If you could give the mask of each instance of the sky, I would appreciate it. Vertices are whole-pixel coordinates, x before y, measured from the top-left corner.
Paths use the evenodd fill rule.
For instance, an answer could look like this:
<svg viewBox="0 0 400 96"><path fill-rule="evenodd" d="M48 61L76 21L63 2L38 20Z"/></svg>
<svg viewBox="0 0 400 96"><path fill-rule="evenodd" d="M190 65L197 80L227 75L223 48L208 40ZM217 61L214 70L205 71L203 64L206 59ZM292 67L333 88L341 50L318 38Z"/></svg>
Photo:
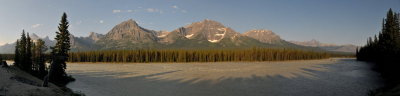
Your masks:
<svg viewBox="0 0 400 96"><path fill-rule="evenodd" d="M53 39L63 11L67 13L70 24L69 32L77 37L84 36L88 36L90 32L105 34L109 31L116 25L123 21L130 19L137 21L139 25L145 28L155 30L164 30L171 31L175 29L189 24L207 19L215 20L241 33L254 29L266 29L271 30L286 40L305 41L315 39L325 43L364 45L368 37L372 36L378 33L381 28L382 19L386 16L386 12L391 8L396 12L400 12L400 0L0 0L0 45L15 42L20 36L23 29L30 33L34 33L41 37L48 36Z"/></svg>

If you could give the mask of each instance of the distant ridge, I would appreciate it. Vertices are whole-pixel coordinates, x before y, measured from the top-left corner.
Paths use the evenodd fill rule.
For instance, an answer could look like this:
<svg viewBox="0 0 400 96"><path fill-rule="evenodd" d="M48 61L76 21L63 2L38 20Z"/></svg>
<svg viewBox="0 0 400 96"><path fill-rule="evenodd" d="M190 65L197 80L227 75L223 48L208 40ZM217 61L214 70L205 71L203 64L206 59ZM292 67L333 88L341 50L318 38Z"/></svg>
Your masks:
<svg viewBox="0 0 400 96"><path fill-rule="evenodd" d="M317 47L328 51L343 52L355 53L358 46L353 45L349 44L345 45L338 45L334 44L322 43L314 39L313 39L309 41L290 41L290 42L295 44L304 46Z"/></svg>
<svg viewBox="0 0 400 96"><path fill-rule="evenodd" d="M245 36L247 36L255 39L261 41L259 42L267 43L271 44L280 43L283 41L280 37L270 30L258 29L259 30L256 29L248 31L242 34Z"/></svg>

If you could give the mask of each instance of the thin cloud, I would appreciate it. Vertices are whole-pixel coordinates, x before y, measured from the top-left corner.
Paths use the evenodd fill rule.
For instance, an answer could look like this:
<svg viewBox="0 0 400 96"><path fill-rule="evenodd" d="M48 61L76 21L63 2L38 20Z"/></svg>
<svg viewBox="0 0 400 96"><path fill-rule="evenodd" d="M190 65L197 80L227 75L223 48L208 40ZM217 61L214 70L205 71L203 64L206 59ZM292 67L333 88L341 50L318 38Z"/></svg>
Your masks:
<svg viewBox="0 0 400 96"><path fill-rule="evenodd" d="M115 13L119 13L123 11L119 10L114 10L111 12Z"/></svg>
<svg viewBox="0 0 400 96"><path fill-rule="evenodd" d="M160 11L159 10L154 8L147 8L146 11L151 13L156 12Z"/></svg>
<svg viewBox="0 0 400 96"><path fill-rule="evenodd" d="M34 24L30 27L33 28L37 28L43 25L44 24Z"/></svg>
<svg viewBox="0 0 400 96"><path fill-rule="evenodd" d="M83 22L81 21L77 21L76 24L79 25Z"/></svg>
<svg viewBox="0 0 400 96"><path fill-rule="evenodd" d="M102 20L100 20L99 23L101 23L101 24L105 22Z"/></svg>
<svg viewBox="0 0 400 96"><path fill-rule="evenodd" d="M155 8L146 8L148 9L136 10L132 9L126 10L114 10L111 12L116 13L133 13L136 12L134 13L138 12L142 12L142 11L150 13L158 13L163 14L164 12L165 11ZM172 8L174 8L178 9L180 7L176 6L172 6Z"/></svg>
<svg viewBox="0 0 400 96"><path fill-rule="evenodd" d="M150 13L158 13L162 14L165 13L161 10L154 8L148 8L144 10Z"/></svg>
<svg viewBox="0 0 400 96"><path fill-rule="evenodd" d="M180 8L179 7L175 5L170 7L172 7L172 8L176 9Z"/></svg>
<svg viewBox="0 0 400 96"><path fill-rule="evenodd" d="M183 13L187 13L187 11L178 7L179 6L175 5L170 7L172 7L172 8L177 10L179 13L179 11ZM176 11L172 11L172 13L176 13Z"/></svg>
<svg viewBox="0 0 400 96"><path fill-rule="evenodd" d="M134 10L131 9L127 10L113 10L112 13L132 13L136 11Z"/></svg>
<svg viewBox="0 0 400 96"><path fill-rule="evenodd" d="M187 11L185 10L181 10L182 13L187 13Z"/></svg>

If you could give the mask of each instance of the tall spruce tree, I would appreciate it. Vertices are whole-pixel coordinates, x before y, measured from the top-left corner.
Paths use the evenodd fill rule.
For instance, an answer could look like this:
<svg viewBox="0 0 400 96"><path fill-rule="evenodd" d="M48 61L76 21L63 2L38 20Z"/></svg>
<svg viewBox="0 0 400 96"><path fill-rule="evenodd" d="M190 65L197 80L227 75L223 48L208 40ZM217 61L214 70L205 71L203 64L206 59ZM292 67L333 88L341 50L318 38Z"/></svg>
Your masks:
<svg viewBox="0 0 400 96"><path fill-rule="evenodd" d="M16 42L16 43L14 55L14 65L18 67L20 67L20 53L19 49L20 47L20 43L18 39Z"/></svg>
<svg viewBox="0 0 400 96"><path fill-rule="evenodd" d="M68 30L69 24L67 19L67 15L68 14L64 13L61 18L61 20L58 27L58 31L55 39L56 40L56 44L53 48L52 46L53 63L51 67L52 71L50 78L50 82L61 84L65 84L69 81L66 79L69 79L65 71L66 67L66 61L68 58L68 52L70 49L70 37L69 39L70 34Z"/></svg>
<svg viewBox="0 0 400 96"><path fill-rule="evenodd" d="M2 63L3 59L2 55L0 55L0 65Z"/></svg>
<svg viewBox="0 0 400 96"><path fill-rule="evenodd" d="M398 42L400 42L398 38L399 38L399 30L400 32L399 24L398 15L391 10L393 9L389 9L387 16L384 22L385 23L383 28L382 29L382 37L384 37L379 39L381 39L380 41L382 42L379 42L381 46L382 46L385 54L389 54L385 58L392 59L397 52L398 50Z"/></svg>
<svg viewBox="0 0 400 96"><path fill-rule="evenodd" d="M31 72L32 70L32 64L33 66L32 61L32 43L33 43L29 35L29 33L27 33L26 40L26 47L25 62L26 60L25 64L26 63L25 67L27 72Z"/></svg>
<svg viewBox="0 0 400 96"><path fill-rule="evenodd" d="M25 56L26 52L26 37L24 29L23 32L21 36L21 38L19 44L19 51L20 55L19 53L20 57L19 55L20 59L19 59L20 61L19 68L26 71L27 70L26 65L26 54Z"/></svg>

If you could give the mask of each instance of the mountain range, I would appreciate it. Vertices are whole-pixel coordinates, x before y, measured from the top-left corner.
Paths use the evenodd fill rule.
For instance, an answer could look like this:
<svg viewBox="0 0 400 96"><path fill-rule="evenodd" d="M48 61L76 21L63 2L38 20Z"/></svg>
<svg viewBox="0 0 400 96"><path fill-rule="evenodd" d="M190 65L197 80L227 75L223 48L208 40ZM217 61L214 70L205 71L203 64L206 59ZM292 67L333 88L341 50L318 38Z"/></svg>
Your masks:
<svg viewBox="0 0 400 96"><path fill-rule="evenodd" d="M93 32L90 32L88 37L75 37L74 35L70 35L71 49L73 51L107 50L121 50L144 49L218 49L225 48L229 49L248 48L256 47L275 48L287 48L308 50L321 51L327 50L331 51L354 52L345 50L345 47L335 48L338 46L321 46L322 44L314 40L310 43L306 42L297 42L293 41L289 42L280 38L281 37L270 30L251 30L242 34L216 21L207 19L178 28L170 32L166 31L157 31L140 27L134 20L130 19L114 26L109 32L108 31L105 35ZM0 46L0 53L7 53L14 52L15 43L13 43ZM35 34L29 34L33 40L42 39L44 40L47 46L52 46L56 43L47 37L41 38ZM317 45L313 44L316 42L318 43Z"/></svg>
<svg viewBox="0 0 400 96"><path fill-rule="evenodd" d="M345 45L341 45L325 43L322 43L314 39L313 39L309 41L289 41L289 42L299 45L305 46L316 47L326 50L330 51L343 52L355 53L357 49L358 46L353 45L349 44Z"/></svg>

